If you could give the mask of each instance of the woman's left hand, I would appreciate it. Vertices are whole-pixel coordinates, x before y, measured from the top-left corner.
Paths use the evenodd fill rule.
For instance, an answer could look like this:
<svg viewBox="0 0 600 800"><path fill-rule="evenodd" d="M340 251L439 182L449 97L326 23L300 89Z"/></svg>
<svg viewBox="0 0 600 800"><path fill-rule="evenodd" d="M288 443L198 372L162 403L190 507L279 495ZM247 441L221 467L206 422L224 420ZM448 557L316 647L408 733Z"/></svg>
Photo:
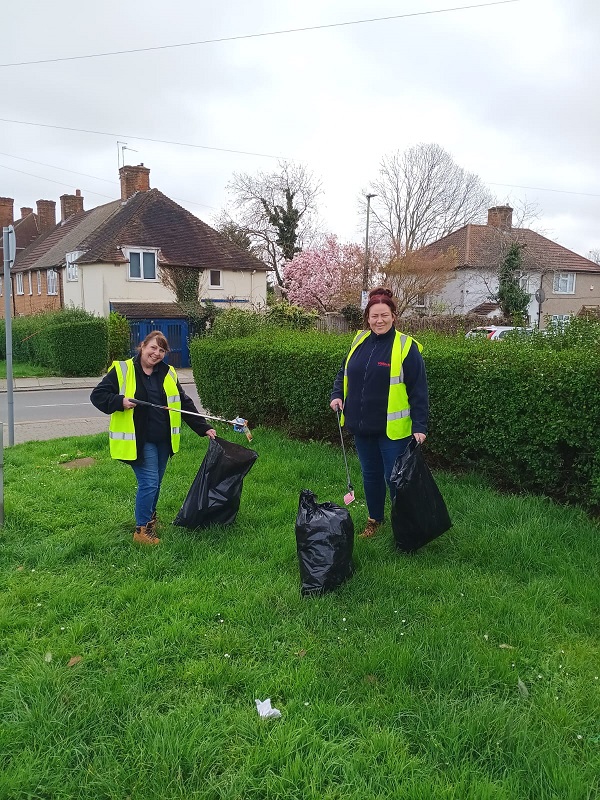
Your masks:
<svg viewBox="0 0 600 800"><path fill-rule="evenodd" d="M422 433L414 433L413 435L418 444L422 444L425 440L426 438L426 434Z"/></svg>
<svg viewBox="0 0 600 800"><path fill-rule="evenodd" d="M217 434L216 430L212 429L208 429L210 430L207 430L205 435L212 439L215 439L217 435Z"/></svg>

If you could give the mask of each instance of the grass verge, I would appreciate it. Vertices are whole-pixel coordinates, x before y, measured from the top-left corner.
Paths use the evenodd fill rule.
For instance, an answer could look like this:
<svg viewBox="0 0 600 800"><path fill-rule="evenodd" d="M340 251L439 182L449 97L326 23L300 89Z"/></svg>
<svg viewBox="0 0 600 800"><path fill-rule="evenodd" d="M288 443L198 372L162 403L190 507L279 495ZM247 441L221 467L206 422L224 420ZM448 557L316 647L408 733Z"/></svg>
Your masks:
<svg viewBox="0 0 600 800"><path fill-rule="evenodd" d="M278 433L257 428L253 445L260 456L246 480L237 523L196 533L168 525L177 512L208 445L185 429L182 452L169 465L159 508L161 546L138 550L131 544L134 479L130 468L110 460L105 435L21 445L6 451L5 525L0 534L0 787L1 798L132 798L335 800L389 798L412 800L594 799L600 791L600 647L598 641L598 527L581 512L532 497L500 496L474 477L437 476L455 524L451 531L413 557L394 552L389 522L374 540L355 542L356 576L337 592L317 599L301 599L293 529L300 488L311 488L323 500L341 501L346 486L340 449L323 444L289 441ZM259 720L253 700L268 698L283 712L280 720ZM61 463L81 455L97 459L92 467L66 470ZM367 514L359 500L350 507L358 530ZM351 456L351 472L359 485L358 464Z"/></svg>

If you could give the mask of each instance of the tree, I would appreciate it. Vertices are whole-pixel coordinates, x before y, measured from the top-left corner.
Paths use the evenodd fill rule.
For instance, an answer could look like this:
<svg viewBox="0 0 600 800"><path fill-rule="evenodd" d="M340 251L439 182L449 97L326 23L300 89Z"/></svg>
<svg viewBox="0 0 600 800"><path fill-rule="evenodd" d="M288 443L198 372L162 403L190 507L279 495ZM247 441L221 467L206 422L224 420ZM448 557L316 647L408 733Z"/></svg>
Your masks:
<svg viewBox="0 0 600 800"><path fill-rule="evenodd" d="M531 296L521 288L520 281L523 269L522 250L523 246L513 241L500 268L498 290L496 298L505 317L521 323L526 315Z"/></svg>
<svg viewBox="0 0 600 800"><path fill-rule="evenodd" d="M321 246L305 250L295 256L284 268L283 274L287 287L287 296L290 301L305 308L323 311L339 311L343 306L356 301L360 294L362 275L363 254L361 245L355 244L340 244L335 234L327 234Z"/></svg>
<svg viewBox="0 0 600 800"><path fill-rule="evenodd" d="M428 257L422 253L410 252L396 259L389 264L384 272L386 285L393 291L397 301L398 316L401 316L408 310L421 305L419 301L427 295L436 295L442 290L452 275L457 261L457 255L454 248L449 248L446 252Z"/></svg>
<svg viewBox="0 0 600 800"><path fill-rule="evenodd" d="M600 264L600 249L591 249L588 254L588 258L598 264Z"/></svg>
<svg viewBox="0 0 600 800"><path fill-rule="evenodd" d="M247 229L239 225L224 212L216 224L216 229L231 242L242 249L254 255L255 251L250 235Z"/></svg>
<svg viewBox="0 0 600 800"><path fill-rule="evenodd" d="M248 235L257 256L262 259L273 272L278 285L284 286L283 265L291 260L312 238L316 224L317 200L321 192L321 184L305 166L286 161L280 161L276 172L251 175L244 173L235 173L227 188L233 198L232 209L236 213L235 224Z"/></svg>
<svg viewBox="0 0 600 800"><path fill-rule="evenodd" d="M470 222L476 221L494 201L478 176L459 167L443 148L435 144L419 144L401 152L382 157L378 177L370 186L369 193L374 194L371 206L371 222L374 246L383 246L389 261L396 260Z"/></svg>

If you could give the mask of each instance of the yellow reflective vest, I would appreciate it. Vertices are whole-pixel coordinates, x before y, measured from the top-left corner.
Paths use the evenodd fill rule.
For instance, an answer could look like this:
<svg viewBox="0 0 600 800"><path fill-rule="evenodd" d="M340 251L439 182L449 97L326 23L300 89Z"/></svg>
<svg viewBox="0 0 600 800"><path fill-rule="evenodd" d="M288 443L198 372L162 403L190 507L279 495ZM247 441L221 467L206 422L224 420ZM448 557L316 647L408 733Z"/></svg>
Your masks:
<svg viewBox="0 0 600 800"><path fill-rule="evenodd" d="M112 458L128 461L134 461L137 457L137 448L133 409L124 409L110 415L109 433L110 453ZM175 370L170 364L163 383L168 405L174 408L169 413L172 452L176 453L179 449L181 424L181 415L177 409L181 409L181 400L177 386L177 375ZM136 375L132 358L125 361L114 361L110 368L115 369L119 386L119 393L129 398L134 398L136 389Z"/></svg>
<svg viewBox="0 0 600 800"><path fill-rule="evenodd" d="M410 409L404 377L403 362L413 342L417 345L419 352L422 352L422 345L407 335L396 330L392 348L387 410L386 434L392 441L408 437L412 434L412 421L410 417ZM370 330L358 331L353 341L345 363L343 387L343 400L345 404L348 390L348 364L354 352L367 338L371 334ZM345 424L343 412L340 419L341 425Z"/></svg>

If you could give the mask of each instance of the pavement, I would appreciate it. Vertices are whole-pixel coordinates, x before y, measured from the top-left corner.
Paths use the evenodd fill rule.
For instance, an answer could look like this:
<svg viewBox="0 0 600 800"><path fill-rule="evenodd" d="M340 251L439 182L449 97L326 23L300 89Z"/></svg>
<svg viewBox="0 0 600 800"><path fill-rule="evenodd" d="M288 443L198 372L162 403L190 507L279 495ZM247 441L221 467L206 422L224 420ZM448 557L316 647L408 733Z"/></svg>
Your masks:
<svg viewBox="0 0 600 800"><path fill-rule="evenodd" d="M86 436L98 433L104 433L108 431L108 417L104 415L87 418L60 419L31 422L33 421L15 422L14 427L14 444L19 444L31 441L44 441L57 438L68 437ZM13 378L13 394L31 391L66 389L92 389L98 384L103 376L73 378L63 377L25 378ZM179 381L183 385L194 384L193 374L191 368L177 369ZM8 445L8 425L4 421L3 428L3 436L4 446ZM7 379L0 379L0 393L7 393Z"/></svg>

